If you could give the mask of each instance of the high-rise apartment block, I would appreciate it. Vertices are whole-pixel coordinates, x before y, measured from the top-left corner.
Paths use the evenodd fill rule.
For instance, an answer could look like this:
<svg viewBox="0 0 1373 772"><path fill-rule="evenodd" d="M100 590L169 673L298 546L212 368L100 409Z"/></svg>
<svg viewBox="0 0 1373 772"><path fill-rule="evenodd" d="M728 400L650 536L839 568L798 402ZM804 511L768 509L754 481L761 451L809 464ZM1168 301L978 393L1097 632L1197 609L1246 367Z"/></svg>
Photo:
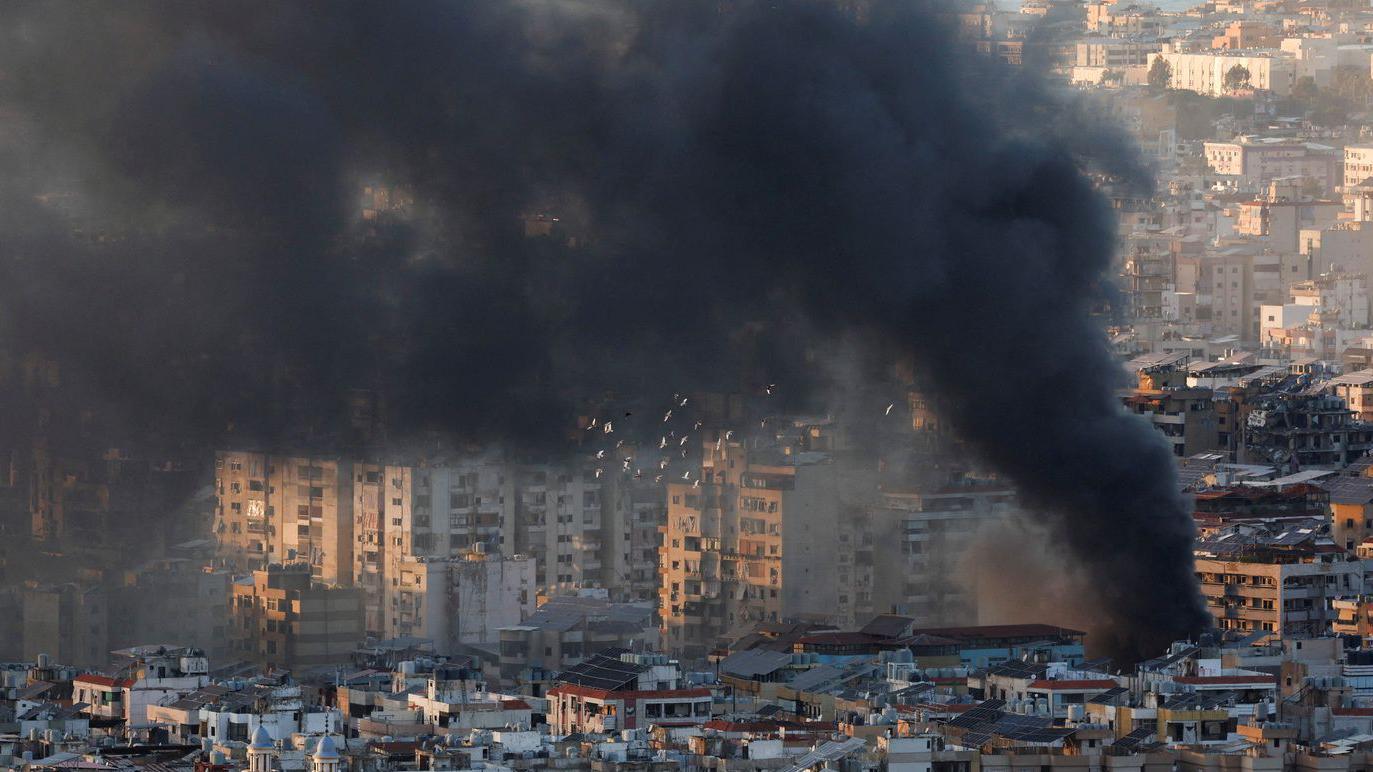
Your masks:
<svg viewBox="0 0 1373 772"><path fill-rule="evenodd" d="M242 452L222 452L216 456L216 506L213 531L227 560L240 569L279 563L308 563L312 579L327 584L352 585L352 545L353 523L352 463L335 458L277 455Z"/></svg>
<svg viewBox="0 0 1373 772"><path fill-rule="evenodd" d="M405 604L412 611L403 622L398 592L403 576L452 570L440 567L478 552L486 563L523 577L508 602L521 606L539 596L592 587L609 589L617 601L651 599L657 587L656 556L663 506L661 488L617 474L597 476L595 469L575 464L521 464L496 456L431 461L417 464L387 464L328 458L228 451L217 454L214 531L225 563L242 570L278 563L308 562L315 582L362 589L365 629L379 635L412 634L430 623L415 623L413 598ZM492 630L511 622L498 615L477 627ZM462 585L461 580L434 578L433 582ZM415 566L427 560L425 572L417 572Z"/></svg>
<svg viewBox="0 0 1373 772"><path fill-rule="evenodd" d="M525 556L507 558L478 549L458 558L426 558L412 557L398 561L397 584L386 587L383 594L384 628L387 638L416 637L433 641L439 651L453 651L457 645L497 641L500 628L518 624L535 609L533 559Z"/></svg>
<svg viewBox="0 0 1373 772"><path fill-rule="evenodd" d="M881 499L867 510L861 532L853 537L862 548L857 568L871 573L871 590L859 595L866 604L856 610L854 622L842 621L854 627L875 614L893 612L912 618L921 627L965 624L977 618L977 582L962 568L968 549L979 530L1011 515L1017 509L1016 493L1003 480L971 479L937 489L921 491L884 491Z"/></svg>
<svg viewBox="0 0 1373 772"><path fill-rule="evenodd" d="M23 656L31 661L45 654L65 663L80 666L104 666L109 656L109 594L102 585L88 586L72 583L58 585L33 585L25 588L22 599L23 620Z"/></svg>
<svg viewBox="0 0 1373 772"><path fill-rule="evenodd" d="M844 469L827 453L750 451L743 442L711 440L705 444L699 480L679 481L668 486L668 515L660 561L660 607L664 648L693 655L717 638L765 621L812 617L829 620L850 610L856 599L855 571L835 560L841 525L863 508L865 493L876 492L876 480L858 470Z"/></svg>

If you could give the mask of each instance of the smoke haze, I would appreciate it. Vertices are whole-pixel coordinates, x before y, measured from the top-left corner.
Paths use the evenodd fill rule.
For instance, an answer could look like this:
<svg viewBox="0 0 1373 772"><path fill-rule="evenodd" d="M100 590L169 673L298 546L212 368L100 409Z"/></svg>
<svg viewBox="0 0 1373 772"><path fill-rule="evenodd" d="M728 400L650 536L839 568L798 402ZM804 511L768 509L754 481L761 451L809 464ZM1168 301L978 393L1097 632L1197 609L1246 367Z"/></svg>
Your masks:
<svg viewBox="0 0 1373 772"><path fill-rule="evenodd" d="M280 443L339 425L349 387L381 394L397 437L435 431L539 446L559 442L580 397L612 393L625 401L709 388L758 390L775 381L788 407L804 406L831 386L805 354L818 341L863 340L875 351L911 354L941 411L977 451L1015 483L1064 552L1088 577L1116 656L1142 657L1207 625L1191 568L1192 528L1165 445L1147 425L1122 413L1114 393L1120 371L1090 313L1110 268L1115 218L1084 176L1066 141L1117 176L1142 177L1115 134L1091 123L1033 79L966 51L936 14L914 2L861 4L861 14L827 3L357 2L292 4L180 2L94 5L6 4L0 11L0 241L0 347L51 353L124 424L161 437L188 431ZM404 216L361 219L358 191L370 183L414 197ZM546 211L562 218L550 235L528 239L523 218Z"/></svg>

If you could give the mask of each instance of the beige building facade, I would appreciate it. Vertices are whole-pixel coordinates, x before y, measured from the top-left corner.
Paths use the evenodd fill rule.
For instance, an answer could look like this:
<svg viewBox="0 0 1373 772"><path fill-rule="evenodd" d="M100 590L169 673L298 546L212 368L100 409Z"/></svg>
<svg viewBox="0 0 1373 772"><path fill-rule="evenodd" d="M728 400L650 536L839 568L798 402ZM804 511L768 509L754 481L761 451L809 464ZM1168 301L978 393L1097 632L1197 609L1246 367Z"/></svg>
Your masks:
<svg viewBox="0 0 1373 772"><path fill-rule="evenodd" d="M760 622L802 618L850 621L863 591L862 572L854 569L854 533L842 525L860 515L876 489L875 481L851 470L844 470L826 453L803 452L776 457L751 454L742 442L710 440L705 445L699 478L674 482L668 486L667 520L660 557L660 604L663 644L667 651L697 653L715 639ZM842 540L846 534L850 540L847 552Z"/></svg>

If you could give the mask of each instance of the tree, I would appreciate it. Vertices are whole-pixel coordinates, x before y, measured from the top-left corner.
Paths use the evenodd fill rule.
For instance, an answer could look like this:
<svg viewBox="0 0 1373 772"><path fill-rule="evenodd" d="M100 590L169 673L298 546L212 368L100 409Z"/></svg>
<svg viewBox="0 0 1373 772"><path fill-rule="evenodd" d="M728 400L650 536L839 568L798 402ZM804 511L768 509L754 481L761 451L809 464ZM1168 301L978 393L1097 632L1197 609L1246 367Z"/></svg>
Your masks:
<svg viewBox="0 0 1373 772"><path fill-rule="evenodd" d="M1228 92L1232 92L1237 91L1248 86L1251 74L1247 68L1240 64L1236 64L1227 71L1223 80L1224 89Z"/></svg>
<svg viewBox="0 0 1373 772"><path fill-rule="evenodd" d="M1298 78L1292 89L1292 98L1300 102L1309 104L1317 98L1320 92L1314 80L1311 76L1303 76Z"/></svg>
<svg viewBox="0 0 1373 772"><path fill-rule="evenodd" d="M1156 91L1162 91L1170 88L1172 77L1172 67L1162 56L1157 56L1151 64L1147 76L1147 81L1150 88Z"/></svg>
<svg viewBox="0 0 1373 772"><path fill-rule="evenodd" d="M1357 107L1365 107L1373 96L1373 81L1365 69L1343 65L1335 68L1333 72L1331 90L1340 97Z"/></svg>

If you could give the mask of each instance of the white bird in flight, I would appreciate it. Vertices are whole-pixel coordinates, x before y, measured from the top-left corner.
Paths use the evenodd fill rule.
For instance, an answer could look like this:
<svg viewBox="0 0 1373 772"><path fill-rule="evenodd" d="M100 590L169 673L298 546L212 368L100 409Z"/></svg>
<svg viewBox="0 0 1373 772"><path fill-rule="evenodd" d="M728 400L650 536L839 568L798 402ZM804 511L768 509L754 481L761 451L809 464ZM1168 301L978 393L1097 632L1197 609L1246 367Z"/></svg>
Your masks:
<svg viewBox="0 0 1373 772"><path fill-rule="evenodd" d="M672 410L669 409L664 416L663 421L664 423L670 420L672 416Z"/></svg>
<svg viewBox="0 0 1373 772"><path fill-rule="evenodd" d="M605 456L605 451L603 450L598 450L596 454L596 458L599 459L603 459Z"/></svg>
<svg viewBox="0 0 1373 772"><path fill-rule="evenodd" d="M884 415L890 415L894 407L894 403L892 403L887 406Z"/></svg>

